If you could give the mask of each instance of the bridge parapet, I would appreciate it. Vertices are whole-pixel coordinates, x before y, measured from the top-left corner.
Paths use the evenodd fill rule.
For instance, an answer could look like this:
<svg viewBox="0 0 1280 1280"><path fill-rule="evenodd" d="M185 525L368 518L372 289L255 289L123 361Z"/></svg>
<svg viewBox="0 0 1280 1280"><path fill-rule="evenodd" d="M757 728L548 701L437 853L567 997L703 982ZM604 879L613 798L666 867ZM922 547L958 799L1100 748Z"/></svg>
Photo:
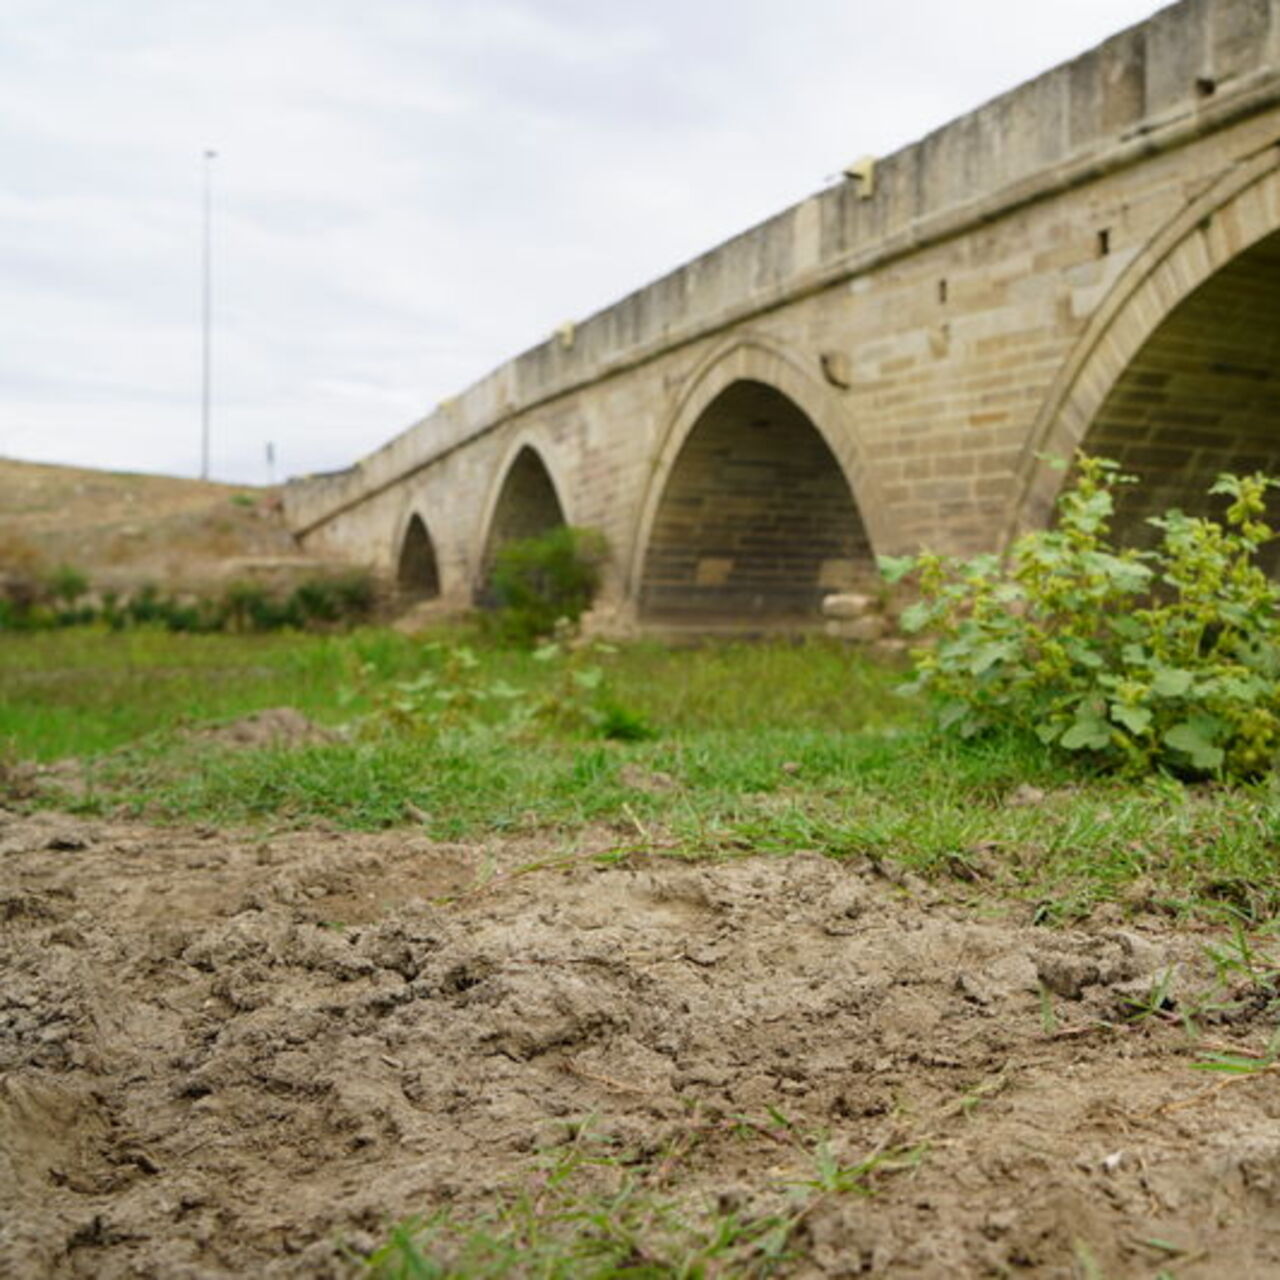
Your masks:
<svg viewBox="0 0 1280 1280"><path fill-rule="evenodd" d="M456 573L474 573L485 532L471 513L492 504L492 474L511 450L485 438L541 432L561 440L561 455L581 457L575 513L611 527L622 560L636 566L644 557L634 529L646 481L677 404L708 352L762 335L796 354L805 375L834 384L847 398L818 426L830 441L852 432L850 450L835 449L855 493L876 492L878 509L862 512L868 528L903 546L954 519L958 546L975 546L1008 521L980 513L982 503L1011 503L1017 455L1033 432L1036 404L1115 280L1174 211L1209 187L1239 158L1273 142L1270 118L1280 114L1280 0L1184 0L875 163L873 168L800 202L511 360L345 472L290 483L285 506L295 531L386 557L390 548L356 528L360 509L374 522L401 521L406 496L429 471L467 490L463 549L452 556ZM1205 142L1234 131L1240 136L1214 149ZM460 503L436 497L456 523ZM618 590L636 589L634 567ZM630 453L616 440L635 435Z"/></svg>

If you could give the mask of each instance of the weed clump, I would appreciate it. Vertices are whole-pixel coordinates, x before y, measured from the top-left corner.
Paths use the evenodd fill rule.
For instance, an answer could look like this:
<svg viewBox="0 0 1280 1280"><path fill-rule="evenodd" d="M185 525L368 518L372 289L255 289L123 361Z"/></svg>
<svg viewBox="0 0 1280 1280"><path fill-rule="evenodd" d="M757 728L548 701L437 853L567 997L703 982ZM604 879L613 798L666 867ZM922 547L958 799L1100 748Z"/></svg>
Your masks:
<svg viewBox="0 0 1280 1280"><path fill-rule="evenodd" d="M598 530L562 525L534 537L514 540L501 546L495 555L488 589L494 605L491 627L501 639L525 645L553 633L558 623L575 624L592 603L600 585L601 569L607 553L607 541Z"/></svg>
<svg viewBox="0 0 1280 1280"><path fill-rule="evenodd" d="M89 590L88 580L82 572L73 566L61 564L50 570L40 570L33 559L11 561L7 570L0 573L0 629L29 630L73 624L90 619L93 612L82 602Z"/></svg>
<svg viewBox="0 0 1280 1280"><path fill-rule="evenodd" d="M420 647L425 666L411 677L385 683L373 662L363 662L357 672L358 690L373 708L363 728L375 736L387 729L433 737L448 731L498 730L517 736L542 736L547 732L620 741L645 741L655 734L643 713L620 702L610 689L605 662L618 651L603 642L582 642L565 622L558 624L555 637L532 652L532 663L542 671L542 680L514 683L489 671L471 646L461 643L429 642Z"/></svg>
<svg viewBox="0 0 1280 1280"><path fill-rule="evenodd" d="M904 628L935 636L936 645L916 651L913 688L935 695L941 727L967 738L997 727L1030 732L1055 749L1086 755L1104 767L1140 774L1163 768L1182 776L1251 777L1271 767L1280 748L1280 591L1257 564L1257 551L1275 535L1265 520L1265 497L1277 482L1263 475L1220 477L1209 492L1231 500L1222 521L1170 511L1149 521L1160 534L1154 549L1117 548L1110 539L1115 487L1137 482L1111 461L1081 455L1072 481L1059 499L1056 526L1021 536L1004 560L988 555L960 563L931 554L881 561L891 581L914 573L923 598L903 615Z"/></svg>
<svg viewBox="0 0 1280 1280"><path fill-rule="evenodd" d="M167 593L149 582L127 596L110 589L95 597L88 578L77 568L63 565L46 574L23 570L0 575L0 631L44 631L73 626L100 624L115 632L145 626L177 633L259 633L285 629L328 630L367 623L376 615L379 602L375 579L362 569L304 580L285 594L253 581L233 581L217 594Z"/></svg>

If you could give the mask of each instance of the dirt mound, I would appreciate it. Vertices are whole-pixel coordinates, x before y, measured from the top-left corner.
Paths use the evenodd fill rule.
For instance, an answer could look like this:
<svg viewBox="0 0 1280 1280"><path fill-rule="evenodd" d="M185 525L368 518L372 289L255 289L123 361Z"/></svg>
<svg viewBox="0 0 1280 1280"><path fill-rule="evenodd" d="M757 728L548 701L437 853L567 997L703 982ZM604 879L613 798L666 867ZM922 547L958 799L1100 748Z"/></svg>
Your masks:
<svg viewBox="0 0 1280 1280"><path fill-rule="evenodd" d="M198 729L195 734L199 739L235 748L252 749L266 747L300 746L333 742L337 736L334 732L316 724L296 709L288 706L266 709L223 723Z"/></svg>
<svg viewBox="0 0 1280 1280"><path fill-rule="evenodd" d="M1207 1092L1171 1008L1212 981L1202 939L1154 922L1056 932L958 907L917 882L804 854L700 866L657 860L609 866L528 843L444 846L407 834L217 834L0 814L0 1273L28 1276L348 1276L335 1241L368 1248L397 1216L481 1204L541 1147L586 1121L688 1204L721 1203L751 1215L788 1202L788 1187L815 1176L805 1151L820 1132L843 1165L886 1150L911 1150L915 1167L877 1182L877 1195L824 1194L804 1218L786 1275L1151 1275L1176 1258L1178 1277L1263 1276L1280 1270L1280 1112L1266 1071ZM1266 999L1212 1013L1227 1047L1258 1040Z"/></svg>
<svg viewBox="0 0 1280 1280"><path fill-rule="evenodd" d="M195 479L140 473L106 471L0 458L0 490L6 495L3 507L5 522L35 532L95 522L115 523L145 515L156 518L203 510L212 503L239 494L254 501L270 501L278 491L246 486L236 486Z"/></svg>
<svg viewBox="0 0 1280 1280"><path fill-rule="evenodd" d="M265 748L293 748L334 742L341 737L340 733L315 723L295 708L285 706L266 709L220 723L209 724L183 731L187 739L235 750L253 750ZM91 771L84 761L76 757L66 757L49 763L0 760L0 794L14 801L42 797L54 803L65 803L68 797L83 798L91 787Z"/></svg>
<svg viewBox="0 0 1280 1280"><path fill-rule="evenodd" d="M296 543L284 524L278 490L153 475L108 472L0 459L0 573L48 570L65 563L76 567L99 589L131 590L147 582L182 589L203 588L222 581L228 561L287 563L300 558Z"/></svg>

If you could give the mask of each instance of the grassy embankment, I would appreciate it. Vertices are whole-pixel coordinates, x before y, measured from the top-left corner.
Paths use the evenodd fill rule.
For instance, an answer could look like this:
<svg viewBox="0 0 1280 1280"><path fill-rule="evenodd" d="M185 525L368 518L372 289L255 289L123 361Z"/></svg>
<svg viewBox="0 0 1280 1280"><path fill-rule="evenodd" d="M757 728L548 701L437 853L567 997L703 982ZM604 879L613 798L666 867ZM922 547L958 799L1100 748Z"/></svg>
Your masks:
<svg viewBox="0 0 1280 1280"><path fill-rule="evenodd" d="M1280 831L1280 794L1269 779L1246 787L1185 786L1169 777L1127 783L1064 765L1027 740L948 743L929 732L924 708L894 694L902 674L834 645L720 647L675 652L641 644L598 657L545 661L455 635L434 649L391 633L369 631L348 636L174 636L142 630L116 635L80 631L0 638L0 760L82 758L90 785L86 794L9 798L9 803L58 803L89 813L129 813L160 821L286 826L318 821L365 829L411 822L442 839L476 839L489 833L538 831L567 852L586 825L607 823L616 835L616 858L647 850L685 858L815 850L837 857L867 856L948 882L961 897L1030 899L1045 922L1084 915L1101 901L1183 915L1260 920L1274 914L1280 894L1274 874ZM190 735L191 726L283 704L343 732L331 742L245 751ZM639 720L652 731L644 740L616 741L600 737L601 706L607 723L633 733Z"/></svg>

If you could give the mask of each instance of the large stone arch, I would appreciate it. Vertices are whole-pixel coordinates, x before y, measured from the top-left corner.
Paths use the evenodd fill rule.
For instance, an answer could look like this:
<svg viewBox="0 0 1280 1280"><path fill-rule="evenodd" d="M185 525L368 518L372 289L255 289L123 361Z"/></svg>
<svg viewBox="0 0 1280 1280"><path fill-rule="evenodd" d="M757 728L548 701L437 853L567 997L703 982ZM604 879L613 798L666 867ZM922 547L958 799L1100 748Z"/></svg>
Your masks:
<svg viewBox="0 0 1280 1280"><path fill-rule="evenodd" d="M429 600L441 595L441 581L435 545L425 521L419 513L411 510L397 534L392 550L397 590L402 597L412 600Z"/></svg>
<svg viewBox="0 0 1280 1280"><path fill-rule="evenodd" d="M483 602L487 595L489 574L495 553L505 542L531 537L569 522L569 514L552 466L548 464L548 452L545 443L523 433L507 450L485 505L480 544L482 551L476 583L477 596Z"/></svg>
<svg viewBox="0 0 1280 1280"><path fill-rule="evenodd" d="M817 615L821 596L874 573L873 536L865 511L870 483L857 441L837 396L771 342L749 337L717 350L702 362L669 416L659 441L641 510L629 572L631 594L641 619L659 621L720 619L738 621Z"/></svg>
<svg viewBox="0 0 1280 1280"><path fill-rule="evenodd" d="M1078 448L1114 457L1146 482L1123 502L1117 514L1121 535L1143 541L1144 517L1175 504L1191 510L1203 505L1203 492L1220 470L1280 469L1280 152L1271 147L1238 164L1175 217L1122 272L1052 384L1021 459L1009 535L1048 523L1063 476L1051 460L1071 457Z"/></svg>

